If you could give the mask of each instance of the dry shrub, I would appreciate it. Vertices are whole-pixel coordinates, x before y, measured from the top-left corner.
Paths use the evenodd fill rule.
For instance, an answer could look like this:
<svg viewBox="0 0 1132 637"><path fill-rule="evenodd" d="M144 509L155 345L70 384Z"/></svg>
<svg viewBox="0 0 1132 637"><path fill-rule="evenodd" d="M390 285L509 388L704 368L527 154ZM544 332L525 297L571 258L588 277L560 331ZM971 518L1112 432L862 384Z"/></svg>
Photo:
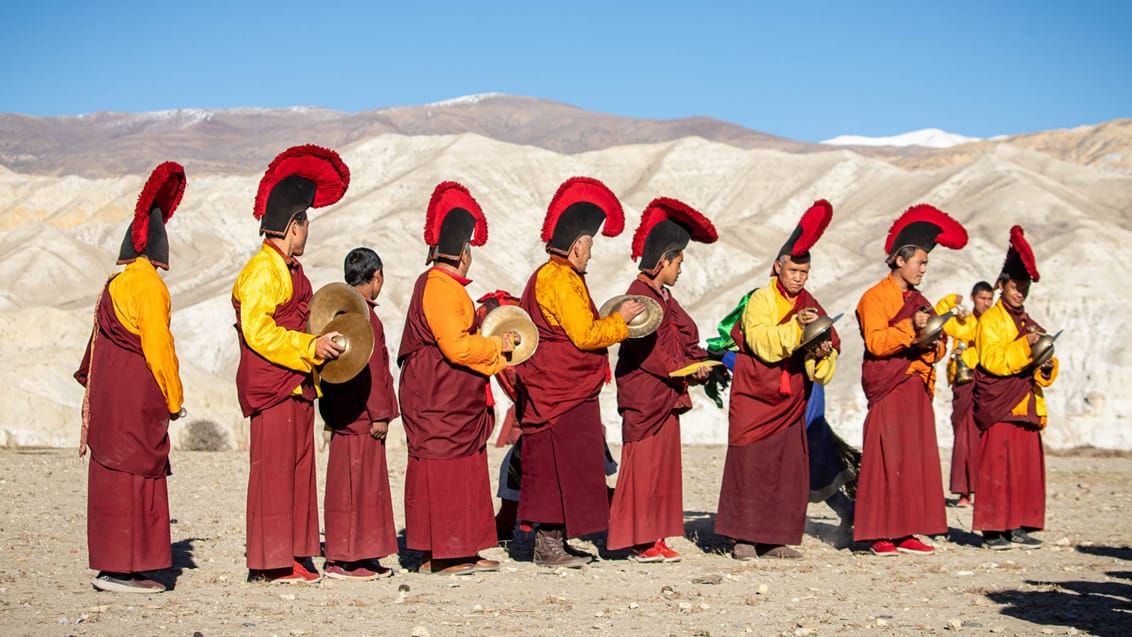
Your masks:
<svg viewBox="0 0 1132 637"><path fill-rule="evenodd" d="M205 419L195 419L186 425L182 438L181 449L192 451L226 451L232 448L227 434L216 421Z"/></svg>

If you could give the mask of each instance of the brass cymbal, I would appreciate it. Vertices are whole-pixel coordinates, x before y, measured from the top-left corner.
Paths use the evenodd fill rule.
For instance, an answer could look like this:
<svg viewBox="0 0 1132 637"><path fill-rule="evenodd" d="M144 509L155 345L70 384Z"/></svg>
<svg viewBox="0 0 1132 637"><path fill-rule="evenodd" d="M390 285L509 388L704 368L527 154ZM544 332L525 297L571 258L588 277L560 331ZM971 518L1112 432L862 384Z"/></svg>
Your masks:
<svg viewBox="0 0 1132 637"><path fill-rule="evenodd" d="M939 336L948 320L955 316L955 311L951 310L941 315L934 314L929 317L925 326L917 337L913 340L912 345L922 347L932 344Z"/></svg>
<svg viewBox="0 0 1132 637"><path fill-rule="evenodd" d="M629 333L629 338L639 338L650 335L658 328L664 317L663 310L658 302L649 297L640 295L618 295L606 301L599 310L599 314L603 319L619 309L622 304L628 300L635 300L645 305L645 310L628 323Z"/></svg>
<svg viewBox="0 0 1132 637"><path fill-rule="evenodd" d="M317 334L325 333L327 324L340 314L347 313L359 313L368 318L369 307L363 297L354 287L342 282L334 282L323 286L314 294L309 304L308 333Z"/></svg>
<svg viewBox="0 0 1132 637"><path fill-rule="evenodd" d="M372 326L367 315L352 312L341 314L326 324L322 334L337 331L342 335L335 338L335 342L344 347L345 351L337 358L324 363L320 371L320 376L323 381L334 384L343 383L353 378L367 366L374 347L374 338Z"/></svg>
<svg viewBox="0 0 1132 637"><path fill-rule="evenodd" d="M480 333L484 336L498 336L508 331L517 332L520 336L520 342L511 353L505 354L511 365L518 365L531 357L537 348L539 340L537 328L526 311L515 305L501 305L487 314L484 318L480 327Z"/></svg>
<svg viewBox="0 0 1132 637"><path fill-rule="evenodd" d="M821 337L831 335L831 327L845 314L841 313L834 317L824 316L820 316L815 320L807 325L803 329L801 339L797 349L801 349L816 343Z"/></svg>

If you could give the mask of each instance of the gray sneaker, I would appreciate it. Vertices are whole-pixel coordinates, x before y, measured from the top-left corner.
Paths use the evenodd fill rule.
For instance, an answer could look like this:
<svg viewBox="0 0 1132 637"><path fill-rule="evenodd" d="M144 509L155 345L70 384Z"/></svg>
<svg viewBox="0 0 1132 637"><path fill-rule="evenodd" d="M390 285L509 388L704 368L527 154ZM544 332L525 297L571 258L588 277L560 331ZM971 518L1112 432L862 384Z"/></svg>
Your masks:
<svg viewBox="0 0 1132 637"><path fill-rule="evenodd" d="M1014 548L1013 544L1006 533L1001 532L983 531L983 547L992 550L1008 550Z"/></svg>
<svg viewBox="0 0 1132 637"><path fill-rule="evenodd" d="M1042 541L1030 535L1022 529L1014 529L1009 532L1009 541L1016 547L1024 549L1034 549L1039 548L1043 545Z"/></svg>

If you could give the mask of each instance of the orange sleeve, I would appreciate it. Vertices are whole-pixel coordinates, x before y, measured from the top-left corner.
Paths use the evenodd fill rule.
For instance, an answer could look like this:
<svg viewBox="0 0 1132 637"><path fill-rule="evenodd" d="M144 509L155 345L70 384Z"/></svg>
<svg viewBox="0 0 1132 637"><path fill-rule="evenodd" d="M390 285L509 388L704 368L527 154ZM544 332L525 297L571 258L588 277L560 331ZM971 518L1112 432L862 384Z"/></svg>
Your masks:
<svg viewBox="0 0 1132 637"><path fill-rule="evenodd" d="M500 337L485 337L471 332L474 321L474 307L470 298L462 286L444 272L435 271L428 276L422 296L422 311L444 357L451 363L463 366L488 376L494 375L507 366L507 360L501 353L502 346Z"/></svg>
<svg viewBox="0 0 1132 637"><path fill-rule="evenodd" d="M911 319L905 319L892 326L887 325L891 316L898 312L900 306L892 307L892 299L886 298L888 290L878 285L865 293L859 302L857 310L866 347L869 352L878 357L890 356L910 346L915 337L915 333Z"/></svg>

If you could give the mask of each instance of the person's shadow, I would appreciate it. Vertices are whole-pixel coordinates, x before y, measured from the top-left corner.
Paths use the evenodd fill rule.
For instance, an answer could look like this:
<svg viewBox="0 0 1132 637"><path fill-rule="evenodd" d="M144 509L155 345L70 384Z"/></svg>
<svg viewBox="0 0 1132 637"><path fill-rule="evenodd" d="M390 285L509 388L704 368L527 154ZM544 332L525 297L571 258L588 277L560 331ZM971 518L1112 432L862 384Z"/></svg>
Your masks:
<svg viewBox="0 0 1132 637"><path fill-rule="evenodd" d="M185 538L172 543L171 547L172 553L172 566L167 569L149 574L152 579L164 585L167 591L175 590L177 581L186 569L198 569L194 556L194 544L203 538Z"/></svg>
<svg viewBox="0 0 1132 637"><path fill-rule="evenodd" d="M1116 637L1132 634L1132 583L1132 571L1107 571L1106 576L1123 581L1104 582L1086 581L1070 581L1054 582L1030 580L1026 582L1033 590L999 590L985 593L988 599L1007 606L1000 611L1006 615L1041 625L1057 625L1070 627L1096 635ZM1077 547L1078 552L1124 560L1132 560L1132 547L1092 546Z"/></svg>

